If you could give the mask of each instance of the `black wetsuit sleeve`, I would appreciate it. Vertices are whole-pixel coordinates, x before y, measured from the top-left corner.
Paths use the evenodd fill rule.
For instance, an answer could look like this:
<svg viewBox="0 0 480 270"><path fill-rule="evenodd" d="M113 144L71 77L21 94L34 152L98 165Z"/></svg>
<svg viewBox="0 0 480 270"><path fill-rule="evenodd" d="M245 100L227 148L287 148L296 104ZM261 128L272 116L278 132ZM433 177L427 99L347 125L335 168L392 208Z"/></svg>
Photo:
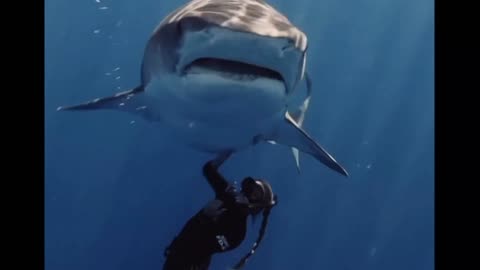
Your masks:
<svg viewBox="0 0 480 270"><path fill-rule="evenodd" d="M228 181L218 172L217 168L213 165L211 161L208 161L203 167L203 173L206 178L214 191L217 197L219 197L226 192L226 190L229 185Z"/></svg>

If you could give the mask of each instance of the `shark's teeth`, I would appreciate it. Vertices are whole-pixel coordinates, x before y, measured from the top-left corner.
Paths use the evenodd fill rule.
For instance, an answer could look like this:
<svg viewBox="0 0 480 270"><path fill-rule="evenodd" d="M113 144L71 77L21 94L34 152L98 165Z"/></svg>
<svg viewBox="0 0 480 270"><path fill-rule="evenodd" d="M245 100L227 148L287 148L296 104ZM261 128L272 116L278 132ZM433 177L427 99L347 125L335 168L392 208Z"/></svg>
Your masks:
<svg viewBox="0 0 480 270"><path fill-rule="evenodd" d="M254 80L258 78L259 76L251 74L239 74L224 72L219 74L222 75L220 76L227 78L235 80Z"/></svg>
<svg viewBox="0 0 480 270"><path fill-rule="evenodd" d="M206 58L198 59L189 64L184 71L184 74L217 74L222 77L234 80L248 81L252 81L257 79L261 77L266 78L275 79L281 81L283 80L281 76L278 72L261 67L244 63L220 59Z"/></svg>
<svg viewBox="0 0 480 270"><path fill-rule="evenodd" d="M226 71L218 70L214 70L206 68L200 67L190 67L184 72L187 74L210 74L214 73L224 78L230 79L232 80L247 81L245 80L252 81L257 79L261 76L254 74L248 74L234 73Z"/></svg>

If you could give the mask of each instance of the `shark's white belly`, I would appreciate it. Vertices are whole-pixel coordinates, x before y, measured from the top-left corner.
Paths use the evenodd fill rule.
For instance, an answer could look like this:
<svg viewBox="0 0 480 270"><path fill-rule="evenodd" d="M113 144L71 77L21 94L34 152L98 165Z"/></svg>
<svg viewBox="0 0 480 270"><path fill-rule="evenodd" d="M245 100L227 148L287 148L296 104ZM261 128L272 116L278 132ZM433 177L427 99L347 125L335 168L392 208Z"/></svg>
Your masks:
<svg viewBox="0 0 480 270"><path fill-rule="evenodd" d="M256 136L266 135L271 132L283 117L286 107L286 100L285 87L282 82L264 78L258 78L249 82L241 81L236 81L213 74L191 74L180 78L166 75L159 79L152 80L145 89L145 93L152 97L151 110L156 120L160 122L176 136L195 148L203 151L216 152L231 149L239 149L250 146Z"/></svg>

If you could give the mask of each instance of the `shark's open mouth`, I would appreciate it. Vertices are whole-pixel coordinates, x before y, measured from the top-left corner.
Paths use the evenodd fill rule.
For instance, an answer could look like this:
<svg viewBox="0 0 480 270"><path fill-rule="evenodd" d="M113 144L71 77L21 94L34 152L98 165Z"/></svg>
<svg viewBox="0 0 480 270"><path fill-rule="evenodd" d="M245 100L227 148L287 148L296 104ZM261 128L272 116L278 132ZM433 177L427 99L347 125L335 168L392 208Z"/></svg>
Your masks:
<svg viewBox="0 0 480 270"><path fill-rule="evenodd" d="M259 66L236 61L214 58L199 58L186 66L184 70L186 74L215 73L220 75L220 76L234 80L254 80L260 77L280 81L284 81L281 75L276 71L263 67Z"/></svg>

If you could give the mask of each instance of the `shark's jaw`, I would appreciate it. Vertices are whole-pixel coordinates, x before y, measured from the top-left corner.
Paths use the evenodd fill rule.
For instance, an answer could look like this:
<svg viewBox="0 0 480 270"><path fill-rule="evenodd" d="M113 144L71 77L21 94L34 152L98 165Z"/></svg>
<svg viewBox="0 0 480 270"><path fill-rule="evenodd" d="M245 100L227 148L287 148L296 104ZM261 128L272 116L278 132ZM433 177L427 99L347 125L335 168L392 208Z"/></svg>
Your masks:
<svg viewBox="0 0 480 270"><path fill-rule="evenodd" d="M206 57L204 58L199 58L184 67L181 71L184 76L198 74L196 75L205 74L216 74L221 77L235 81L244 82L254 81L259 78L262 78L285 83L280 73L274 70L263 67L241 62L237 61L215 58Z"/></svg>
<svg viewBox="0 0 480 270"><path fill-rule="evenodd" d="M296 49L292 41L287 39L273 38L246 32L241 32L195 20L187 20L180 23L180 37L177 50L178 60L174 71L181 76L196 74L215 74L225 79L231 80L235 83L241 82L254 84L257 79L269 80L276 84L281 82L287 95L293 91L302 75L303 53Z"/></svg>

